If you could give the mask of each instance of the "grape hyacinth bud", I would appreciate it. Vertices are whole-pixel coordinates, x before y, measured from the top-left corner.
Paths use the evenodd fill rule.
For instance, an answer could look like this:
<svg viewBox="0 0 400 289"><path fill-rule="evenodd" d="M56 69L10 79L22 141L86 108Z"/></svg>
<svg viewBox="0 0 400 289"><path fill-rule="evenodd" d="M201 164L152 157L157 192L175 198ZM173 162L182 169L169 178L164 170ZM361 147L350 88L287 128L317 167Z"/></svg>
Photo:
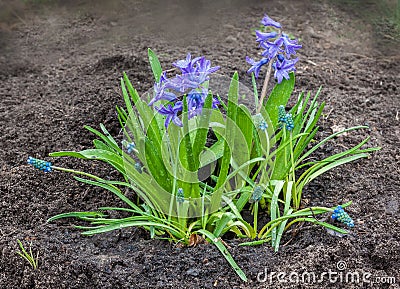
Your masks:
<svg viewBox="0 0 400 289"><path fill-rule="evenodd" d="M278 122L283 123L285 123L286 118L286 114L285 107L282 105L281 104L278 108Z"/></svg>
<svg viewBox="0 0 400 289"><path fill-rule="evenodd" d="M133 152L133 151L135 148L136 147L134 142L130 142L132 143L128 143L126 146L128 154L129 153Z"/></svg>
<svg viewBox="0 0 400 289"><path fill-rule="evenodd" d="M45 172L51 172L52 170L52 166L51 162L48 162L31 157L28 157L28 161L27 159L28 164L32 165L33 166L37 169L41 170Z"/></svg>
<svg viewBox="0 0 400 289"><path fill-rule="evenodd" d="M264 190L261 186L255 186L253 192L251 196L250 203L260 202L259 201L261 200Z"/></svg>
<svg viewBox="0 0 400 289"><path fill-rule="evenodd" d="M285 117L286 129L289 131L293 130L294 126L294 124L292 116L289 112Z"/></svg>
<svg viewBox="0 0 400 289"><path fill-rule="evenodd" d="M134 166L136 170L140 173L144 172L142 171L142 167L140 163L135 163Z"/></svg>
<svg viewBox="0 0 400 289"><path fill-rule="evenodd" d="M183 203L184 201L184 193L182 188L179 188L177 192L177 202L179 203Z"/></svg>
<svg viewBox="0 0 400 289"><path fill-rule="evenodd" d="M259 123L258 128L263 131L264 131L268 128L268 124L264 121L263 121Z"/></svg>
<svg viewBox="0 0 400 289"><path fill-rule="evenodd" d="M288 113L286 113L285 108L282 104L278 108L278 121L281 125L281 129L283 125L286 125L286 129L289 131L293 130L294 126L294 122L293 119L292 114Z"/></svg>
<svg viewBox="0 0 400 289"><path fill-rule="evenodd" d="M261 130L264 131L268 128L268 124L267 123L264 119L264 117L260 114L262 113L257 113L259 114L254 115L253 118L254 123L256 127L257 127Z"/></svg>
<svg viewBox="0 0 400 289"><path fill-rule="evenodd" d="M354 227L354 223L352 219L348 214L349 213L345 212L343 208L340 205L335 208L333 213L332 215L332 219L340 222L348 226L349 227Z"/></svg>

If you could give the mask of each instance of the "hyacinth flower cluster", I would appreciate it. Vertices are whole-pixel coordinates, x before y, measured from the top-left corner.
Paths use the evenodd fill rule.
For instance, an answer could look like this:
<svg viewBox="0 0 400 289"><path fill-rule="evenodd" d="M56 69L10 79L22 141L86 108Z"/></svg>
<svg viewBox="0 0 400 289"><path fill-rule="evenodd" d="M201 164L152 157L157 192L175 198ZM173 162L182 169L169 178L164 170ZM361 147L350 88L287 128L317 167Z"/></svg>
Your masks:
<svg viewBox="0 0 400 289"><path fill-rule="evenodd" d="M344 224L349 227L354 227L354 223L352 219L348 214L349 213L345 212L343 208L339 205L334 210L332 215L332 219L340 222Z"/></svg>
<svg viewBox="0 0 400 289"><path fill-rule="evenodd" d="M51 172L52 170L52 166L51 162L49 162L42 160L31 157L28 157L27 163L31 165L37 169L41 170L44 172Z"/></svg>
<svg viewBox="0 0 400 289"><path fill-rule="evenodd" d="M285 125L287 130L290 131L292 131L294 127L294 124L292 114L288 113L286 113L285 108L282 104L278 108L278 122L283 126Z"/></svg>
<svg viewBox="0 0 400 289"><path fill-rule="evenodd" d="M154 108L162 115L166 116L165 125L166 129L172 121L176 126L182 126L182 122L179 116L182 111L184 106L182 96L186 95L189 119L201 114L207 95L209 94L208 83L211 74L218 70L219 66L211 67L211 61L206 59L204 56L192 58L190 53L188 53L186 59L177 61L172 64L179 69L181 73L172 78L168 78L165 71L162 74L159 81L154 84L154 96L149 103L150 106L160 101L165 102ZM217 99L213 98L212 108L217 108L219 103Z"/></svg>
<svg viewBox="0 0 400 289"><path fill-rule="evenodd" d="M246 60L251 66L247 73L254 73L255 77L258 78L262 65L270 64L275 69L274 76L278 83L282 82L283 78L288 79L290 78L289 73L296 70L295 65L299 58L292 59L292 55L295 55L297 50L302 47L296 39L292 39L286 34L281 32L281 24L271 19L269 16L265 15L261 22L266 27L271 31L265 32L258 30L255 31L256 35L256 40L259 44L259 47L264 49L261 60L257 61L247 56Z"/></svg>

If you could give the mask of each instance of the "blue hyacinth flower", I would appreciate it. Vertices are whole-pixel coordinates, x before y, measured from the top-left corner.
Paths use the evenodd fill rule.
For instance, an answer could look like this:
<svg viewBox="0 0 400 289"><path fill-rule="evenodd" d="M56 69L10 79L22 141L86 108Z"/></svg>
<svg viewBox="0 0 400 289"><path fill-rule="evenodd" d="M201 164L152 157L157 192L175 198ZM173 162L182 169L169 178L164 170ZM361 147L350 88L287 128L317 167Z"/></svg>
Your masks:
<svg viewBox="0 0 400 289"><path fill-rule="evenodd" d="M251 66L249 70L246 72L249 73L254 72L255 77L258 78L259 74L260 71L262 66L268 64L269 60L268 58L263 58L259 61L258 62L247 56L246 55L246 60Z"/></svg>
<svg viewBox="0 0 400 289"><path fill-rule="evenodd" d="M289 73L292 71L296 71L295 66L295 65L298 60L298 58L292 59L292 60L284 58L281 62L282 57L273 63L273 67L275 70L274 76L278 83L281 83L283 79L284 78L288 80L290 79Z"/></svg>
<svg viewBox="0 0 400 289"><path fill-rule="evenodd" d="M256 41L260 43L260 45L265 42L278 36L278 33L274 31L272 32L264 32L257 30L255 31L256 35Z"/></svg>
<svg viewBox="0 0 400 289"><path fill-rule="evenodd" d="M180 98L183 95L187 94L188 117L191 118L197 115L201 114L205 98L208 94L207 82L210 78L210 74L215 72L221 67L217 66L211 66L211 61L206 59L204 56L193 58L189 52L185 59L174 62L173 65L180 70L181 74L177 74L172 78L167 78L166 72L163 72L159 82L156 82L154 86L154 96L149 103L150 106L161 100L165 100L166 102L155 108L157 112L165 116L165 127L167 128L172 121L177 126L182 126L182 122L179 116L183 109L183 104ZM214 98L212 108L218 108L219 101Z"/></svg>
<svg viewBox="0 0 400 289"><path fill-rule="evenodd" d="M164 124L166 129L167 129L171 121L176 125L181 127L183 125L181 120L179 119L178 114L178 113L182 111L183 106L181 101L177 101L174 105L168 104L167 106L163 106L163 105L158 108L156 108L159 113L166 116L165 124Z"/></svg>
<svg viewBox="0 0 400 289"><path fill-rule="evenodd" d="M32 165L33 166L37 169L41 170L45 172L51 172L52 170L52 166L51 162L49 162L37 159L32 157L28 157L28 161L27 159L28 164Z"/></svg>
<svg viewBox="0 0 400 289"><path fill-rule="evenodd" d="M272 19L271 19L266 13L261 21L261 23L265 26L271 26L277 28L281 28L281 24L277 22Z"/></svg>

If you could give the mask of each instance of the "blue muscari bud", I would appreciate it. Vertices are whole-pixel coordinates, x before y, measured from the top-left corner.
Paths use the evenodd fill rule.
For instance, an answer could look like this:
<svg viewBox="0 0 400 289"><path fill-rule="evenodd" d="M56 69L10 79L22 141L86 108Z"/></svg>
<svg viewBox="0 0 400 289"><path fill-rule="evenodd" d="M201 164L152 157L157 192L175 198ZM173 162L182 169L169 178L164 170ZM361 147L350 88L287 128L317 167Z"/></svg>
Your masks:
<svg viewBox="0 0 400 289"><path fill-rule="evenodd" d="M292 116L289 112L285 117L286 129L289 131L293 130L294 126L294 124Z"/></svg>
<svg viewBox="0 0 400 289"><path fill-rule="evenodd" d="M125 140L124 139L122 143L126 148L128 153L134 152L133 151L136 147L135 143L133 142L129 143Z"/></svg>
<svg viewBox="0 0 400 289"><path fill-rule="evenodd" d="M282 105L281 104L278 108L278 122L283 123L285 123L286 118L286 114L285 107Z"/></svg>
<svg viewBox="0 0 400 289"><path fill-rule="evenodd" d="M177 202L179 203L183 203L184 201L184 193L182 188L179 188L177 191Z"/></svg>
<svg viewBox="0 0 400 289"><path fill-rule="evenodd" d="M44 171L45 172L51 172L52 170L52 166L51 162L48 162L31 157L28 157L28 161L27 159L28 164L29 164L40 170Z"/></svg>
<svg viewBox="0 0 400 289"><path fill-rule="evenodd" d="M264 118L261 113L259 113L255 115L254 114L253 119L254 123L259 129L263 131L267 129L268 127L268 125L264 119Z"/></svg>
<svg viewBox="0 0 400 289"><path fill-rule="evenodd" d="M292 114L288 113L286 113L285 108L282 104L278 108L278 121L280 124L282 129L283 125L286 125L286 129L289 131L293 130L294 126L294 122L293 119Z"/></svg>
<svg viewBox="0 0 400 289"><path fill-rule="evenodd" d="M136 146L135 145L133 142L128 144L127 144L126 148L127 146L127 152L130 153L134 150Z"/></svg>
<svg viewBox="0 0 400 289"><path fill-rule="evenodd" d="M345 212L343 208L340 205L335 208L333 213L332 215L332 219L340 222L348 226L349 227L354 227L354 223L351 217Z"/></svg>
<svg viewBox="0 0 400 289"><path fill-rule="evenodd" d="M268 124L264 121L260 122L258 126L260 130L264 131L268 128Z"/></svg>
<svg viewBox="0 0 400 289"><path fill-rule="evenodd" d="M261 186L255 186L252 194L251 197L250 201L251 203L258 202L261 200L264 190Z"/></svg>
<svg viewBox="0 0 400 289"><path fill-rule="evenodd" d="M140 173L142 173L142 167L140 163L135 163L134 167L135 167L136 170Z"/></svg>

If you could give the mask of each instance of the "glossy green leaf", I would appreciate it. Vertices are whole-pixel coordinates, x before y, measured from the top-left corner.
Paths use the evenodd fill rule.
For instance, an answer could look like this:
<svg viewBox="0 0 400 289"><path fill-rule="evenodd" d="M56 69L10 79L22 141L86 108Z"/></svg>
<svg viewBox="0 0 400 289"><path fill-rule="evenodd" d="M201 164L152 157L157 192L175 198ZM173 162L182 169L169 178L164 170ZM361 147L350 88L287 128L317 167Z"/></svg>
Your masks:
<svg viewBox="0 0 400 289"><path fill-rule="evenodd" d="M278 128L278 107L283 104L285 107L291 95L294 88L295 80L294 72L290 72L290 80L283 79L280 84L276 84L271 93L265 105L265 108L267 112L272 124L274 128Z"/></svg>
<svg viewBox="0 0 400 289"><path fill-rule="evenodd" d="M162 70L161 65L155 53L149 48L148 49L148 56L152 71L156 82L159 82L162 74Z"/></svg>

